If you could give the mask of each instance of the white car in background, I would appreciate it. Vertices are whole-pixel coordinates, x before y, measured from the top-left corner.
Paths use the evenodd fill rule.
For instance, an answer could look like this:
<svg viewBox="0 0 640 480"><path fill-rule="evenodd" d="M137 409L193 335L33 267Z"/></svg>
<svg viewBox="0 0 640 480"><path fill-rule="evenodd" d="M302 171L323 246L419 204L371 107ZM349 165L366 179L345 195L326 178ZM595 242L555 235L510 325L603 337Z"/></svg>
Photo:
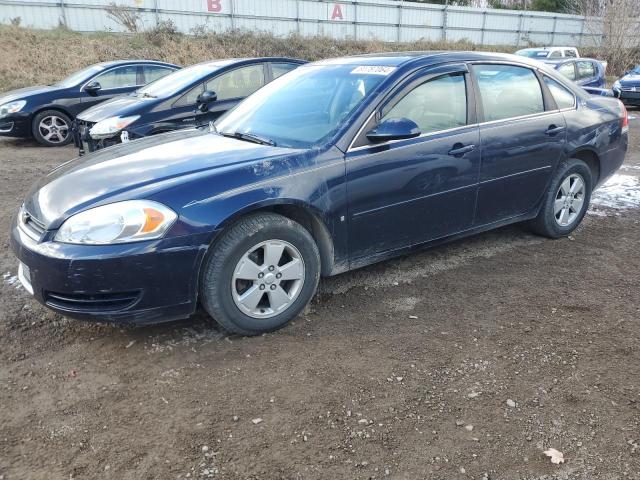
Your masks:
<svg viewBox="0 0 640 480"><path fill-rule="evenodd" d="M535 48L527 48L516 51L515 54L518 55L536 59L551 59L574 58L580 58L577 48L573 47L537 47Z"/></svg>

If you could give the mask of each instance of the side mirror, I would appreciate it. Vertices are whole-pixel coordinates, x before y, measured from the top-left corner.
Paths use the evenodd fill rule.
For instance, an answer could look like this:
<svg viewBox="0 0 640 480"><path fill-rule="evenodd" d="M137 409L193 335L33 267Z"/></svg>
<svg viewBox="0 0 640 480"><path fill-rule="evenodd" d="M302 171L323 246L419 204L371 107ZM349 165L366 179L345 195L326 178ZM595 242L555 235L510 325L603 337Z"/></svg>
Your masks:
<svg viewBox="0 0 640 480"><path fill-rule="evenodd" d="M370 141L379 143L394 140L398 140L414 138L420 136L421 132L417 124L412 120L405 118L398 118L396 119L389 119L384 121L366 134L367 137Z"/></svg>
<svg viewBox="0 0 640 480"><path fill-rule="evenodd" d="M88 93L92 95L96 95L101 89L102 88L99 82L95 81L92 81L85 85L84 90Z"/></svg>
<svg viewBox="0 0 640 480"><path fill-rule="evenodd" d="M204 112L208 110L208 104L217 101L217 93L208 90L203 92L197 97L196 101L197 107L200 111Z"/></svg>

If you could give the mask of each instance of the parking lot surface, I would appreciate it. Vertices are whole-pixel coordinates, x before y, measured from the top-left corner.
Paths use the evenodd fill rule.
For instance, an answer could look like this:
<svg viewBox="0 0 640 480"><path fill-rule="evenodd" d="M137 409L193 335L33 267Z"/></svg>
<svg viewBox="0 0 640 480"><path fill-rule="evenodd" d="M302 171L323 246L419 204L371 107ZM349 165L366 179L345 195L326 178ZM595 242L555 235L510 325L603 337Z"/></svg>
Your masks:
<svg viewBox="0 0 640 480"><path fill-rule="evenodd" d="M324 280L310 309L292 325L276 333L254 338L226 336L203 313L183 322L135 328L91 324L66 319L36 304L16 281L17 265L8 245L10 222L31 183L55 166L74 157L74 148L46 149L28 141L0 140L0 272L0 479L63 479L278 478L295 479L380 478L407 479L640 479L640 165L640 111L631 111L631 145L624 167L597 195L584 223L571 237L555 241L536 237L520 226L513 226ZM542 453L550 447L563 452L565 463L556 465Z"/></svg>

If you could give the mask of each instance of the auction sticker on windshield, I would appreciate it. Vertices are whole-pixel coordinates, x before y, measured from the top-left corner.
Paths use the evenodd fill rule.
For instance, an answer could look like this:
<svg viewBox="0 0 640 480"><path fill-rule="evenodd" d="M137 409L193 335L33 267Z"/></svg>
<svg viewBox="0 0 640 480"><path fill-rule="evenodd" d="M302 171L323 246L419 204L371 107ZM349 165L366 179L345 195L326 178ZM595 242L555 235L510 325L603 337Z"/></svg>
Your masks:
<svg viewBox="0 0 640 480"><path fill-rule="evenodd" d="M351 71L351 74L362 74L381 75L386 76L393 72L397 67L381 66L358 66Z"/></svg>

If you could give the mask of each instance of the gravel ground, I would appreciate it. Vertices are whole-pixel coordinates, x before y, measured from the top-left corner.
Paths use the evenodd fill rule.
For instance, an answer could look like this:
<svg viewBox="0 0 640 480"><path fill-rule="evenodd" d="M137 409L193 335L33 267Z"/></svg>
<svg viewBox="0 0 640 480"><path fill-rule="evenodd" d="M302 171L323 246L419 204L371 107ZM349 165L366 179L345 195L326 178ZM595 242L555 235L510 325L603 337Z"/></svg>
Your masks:
<svg viewBox="0 0 640 480"><path fill-rule="evenodd" d="M74 154L74 148L46 149L27 141L0 140L0 267L3 278L0 293L0 479L169 479L174 478L301 479L636 479L640 478L640 324L640 255L640 119L631 119L632 146L620 175L597 195L593 209L572 237L555 241L535 237L517 225L324 280L312 307L292 325L276 333L254 338L226 336L201 313L186 321L150 327L124 328L70 321L35 304L15 280L16 262L8 247L9 224L31 182ZM542 453L552 447L563 453L565 462L555 465Z"/></svg>

